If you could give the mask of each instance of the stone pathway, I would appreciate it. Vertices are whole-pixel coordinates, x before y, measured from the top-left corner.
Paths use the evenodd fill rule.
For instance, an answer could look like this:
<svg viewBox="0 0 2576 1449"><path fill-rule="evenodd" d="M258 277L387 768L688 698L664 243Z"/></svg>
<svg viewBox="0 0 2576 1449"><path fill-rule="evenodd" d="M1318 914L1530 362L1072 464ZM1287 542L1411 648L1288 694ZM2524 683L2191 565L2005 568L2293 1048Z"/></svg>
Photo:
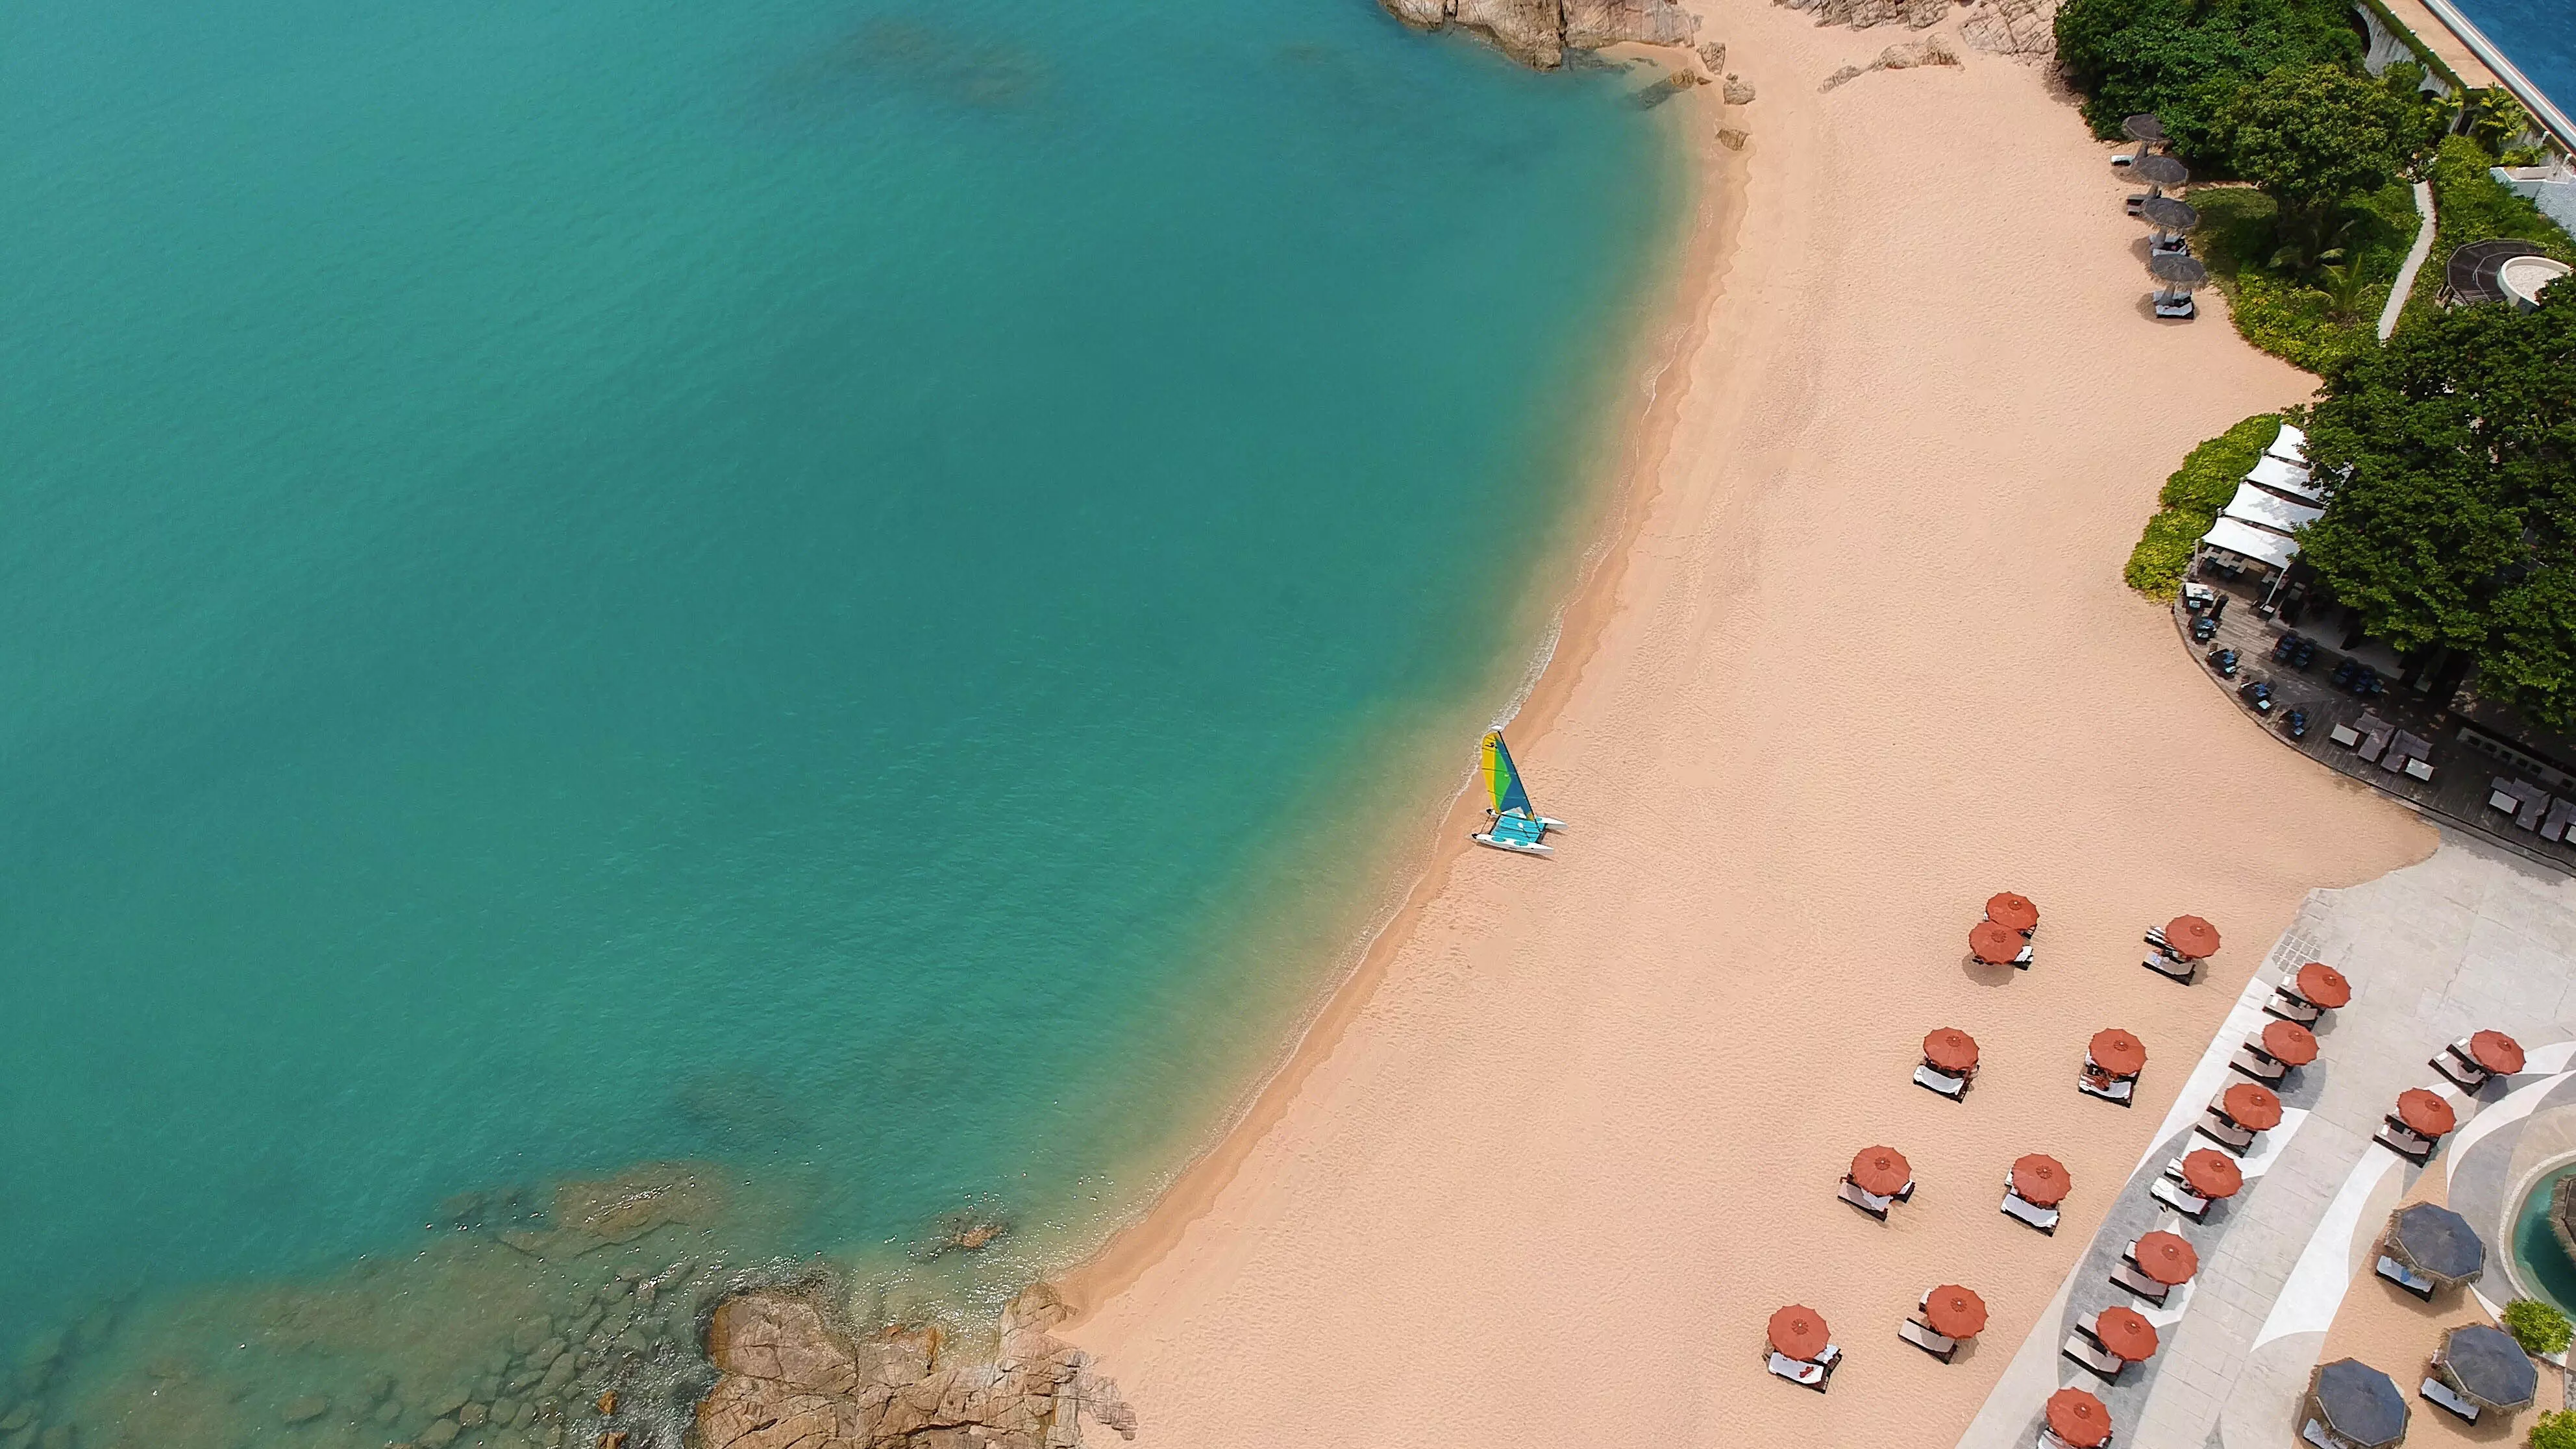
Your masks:
<svg viewBox="0 0 2576 1449"><path fill-rule="evenodd" d="M2025 1449L2035 1441L2043 1400L2064 1383L2086 1388L2110 1406L2121 1444L2142 1449L2273 1449L2296 1443L2299 1403L2338 1310L2401 1192L2423 1171L2452 1172L2452 1202L2490 1241L2490 1269L2480 1287L2497 1303L2513 1295L2501 1219L2551 1153L2576 1153L2576 909L2576 880L2446 828L2442 846L2429 860L2352 889L2313 892L2221 1027L2093 1240L1959 1442L1962 1449ZM2354 982L2355 1000L2320 1023L2321 1059L2283 1082L2284 1120L2243 1160L2246 1188L2193 1225L2149 1196L2167 1161L2199 1144L2191 1128L2205 1106L2236 1079L2226 1062L2261 1027L2268 988L2310 959L2333 963ZM2163 1338L2159 1353L2109 1385L2059 1353L2076 1319L2117 1302L2145 1310ZM2157 1310L2108 1280L2126 1243L2154 1226L2178 1232L2199 1250L2201 1272ZM2426 1169L2403 1161L2370 1139L2402 1089L2436 1086L2459 1107L2464 1123ZM2428 1060L2447 1043L2489 1026L2511 1033L2533 1050L2524 1075L2489 1083L2473 1102L2434 1074ZM2380 1365L2410 1389L2421 1364Z"/></svg>
<svg viewBox="0 0 2576 1449"><path fill-rule="evenodd" d="M2405 258L2378 323L2377 336L2383 343L2392 336L2421 269L2429 256L2436 230L2434 198L2428 182L2418 181L2413 184L2414 204L2420 219L2418 234Z"/></svg>

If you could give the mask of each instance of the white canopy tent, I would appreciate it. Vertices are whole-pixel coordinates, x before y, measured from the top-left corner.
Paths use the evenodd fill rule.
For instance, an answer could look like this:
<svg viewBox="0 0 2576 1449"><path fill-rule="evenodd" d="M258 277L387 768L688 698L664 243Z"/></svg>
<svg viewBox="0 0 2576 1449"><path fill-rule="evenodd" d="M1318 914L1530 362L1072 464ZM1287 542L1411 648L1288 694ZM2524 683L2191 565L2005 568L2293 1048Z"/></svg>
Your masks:
<svg viewBox="0 0 2576 1449"><path fill-rule="evenodd" d="M2201 540L2204 545L2272 569L2285 569L2298 554L2299 546L2294 540L2236 518L2221 516Z"/></svg>
<svg viewBox="0 0 2576 1449"><path fill-rule="evenodd" d="M2302 468L2306 468L2305 447L2307 439L2303 429L2284 421L2279 427L2276 437L2266 450L2267 456L2281 460Z"/></svg>
<svg viewBox="0 0 2576 1449"><path fill-rule="evenodd" d="M2245 482L2276 490L2315 504L2322 504L2324 493L2313 484L2309 470L2268 454L2261 458L2245 477Z"/></svg>
<svg viewBox="0 0 2576 1449"><path fill-rule="evenodd" d="M2322 516L2323 509L2291 501L2248 483L2240 483L2235 495L2224 510L2224 515L2285 534Z"/></svg>

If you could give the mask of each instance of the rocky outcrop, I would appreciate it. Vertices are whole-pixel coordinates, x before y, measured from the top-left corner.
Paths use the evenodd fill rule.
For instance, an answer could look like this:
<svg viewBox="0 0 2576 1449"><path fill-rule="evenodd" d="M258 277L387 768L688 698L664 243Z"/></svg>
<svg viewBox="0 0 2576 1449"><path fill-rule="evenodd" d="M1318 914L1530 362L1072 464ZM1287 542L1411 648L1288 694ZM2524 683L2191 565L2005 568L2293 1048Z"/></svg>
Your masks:
<svg viewBox="0 0 2576 1449"><path fill-rule="evenodd" d="M1698 20L1672 0L1380 0L1385 9L1406 24L1429 31L1453 26L1483 35L1512 57L1536 68L1551 69L1561 65L1568 51L1587 51L1622 42L1688 46L1697 30Z"/></svg>
<svg viewBox="0 0 2576 1449"><path fill-rule="evenodd" d="M762 1289L739 1294L718 1305L710 1322L705 1349L721 1377L697 1407L697 1436L704 1449L1079 1449L1085 1418L1133 1439L1137 1421L1111 1381L1090 1372L1088 1357L1046 1331L1062 1317L1058 1301L1043 1286L1024 1293L1004 1311L998 1354L987 1360L952 1354L936 1329L896 1329L861 1338L836 1327L817 1298L791 1289Z"/></svg>
<svg viewBox="0 0 2576 1449"><path fill-rule="evenodd" d="M1936 24L1948 16L1954 0L1776 0L1788 8L1813 14L1819 25L1845 24L1859 30L1895 22L1919 29Z"/></svg>
<svg viewBox="0 0 2576 1449"><path fill-rule="evenodd" d="M2044 58L2054 54L2053 22L2060 0L1972 0L1959 17L1962 39L1978 50L2025 59ZM1813 14L1819 25L1847 25L1857 30L1895 23L1924 30L1948 18L1959 6L1952 0L1775 0L1787 8Z"/></svg>
<svg viewBox="0 0 2576 1449"><path fill-rule="evenodd" d="M1819 89L1829 91L1868 72L1931 66L1958 67L1963 62L1945 36L1935 33L1920 40L1888 46L1868 67L1844 66L1830 75Z"/></svg>

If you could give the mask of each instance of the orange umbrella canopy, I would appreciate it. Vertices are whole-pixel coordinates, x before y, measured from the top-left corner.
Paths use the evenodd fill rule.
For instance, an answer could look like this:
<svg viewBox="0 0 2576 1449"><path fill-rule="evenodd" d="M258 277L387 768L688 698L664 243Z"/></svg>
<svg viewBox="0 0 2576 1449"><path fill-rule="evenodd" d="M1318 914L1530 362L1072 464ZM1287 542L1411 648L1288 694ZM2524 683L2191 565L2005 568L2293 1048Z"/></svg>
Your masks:
<svg viewBox="0 0 2576 1449"><path fill-rule="evenodd" d="M2102 1310L2096 1320L2095 1335L2106 1351L2127 1362L2143 1362L2155 1352L2159 1345L2159 1337L2152 1324L2140 1312L2125 1306L2114 1306Z"/></svg>
<svg viewBox="0 0 2576 1449"><path fill-rule="evenodd" d="M2456 1127L2456 1113L2448 1102L2433 1092L2422 1088L2410 1088L2400 1094L2397 1103L2397 1115L2408 1128L2426 1137L2440 1137Z"/></svg>
<svg viewBox="0 0 2576 1449"><path fill-rule="evenodd" d="M2525 1052L2513 1038L2495 1030L2481 1030L2470 1037L2469 1052L2477 1063L2491 1072L2509 1075L2521 1072L2525 1064Z"/></svg>
<svg viewBox="0 0 2576 1449"><path fill-rule="evenodd" d="M2176 1234L2163 1231L2151 1231L2140 1236L2136 1242L2134 1256L2141 1270L2156 1281L2171 1286L2186 1282L2197 1272L2197 1253L2188 1242Z"/></svg>
<svg viewBox="0 0 2576 1449"><path fill-rule="evenodd" d="M2265 1026L2261 1036L2263 1050L2286 1066L2297 1067L2308 1065L2316 1059L2319 1049L2315 1035L2305 1027L2293 1022L2276 1019Z"/></svg>
<svg viewBox="0 0 2576 1449"><path fill-rule="evenodd" d="M2004 892L1991 897L1986 906L1986 913L1989 921L2017 932L2033 930L2038 923L2039 915L2036 905L2027 898L2016 893Z"/></svg>
<svg viewBox="0 0 2576 1449"><path fill-rule="evenodd" d="M2248 1130L2263 1131L2278 1125L2282 1117L2282 1104L2275 1093L2257 1084L2243 1081L2230 1087L2221 1095L2221 1110L2231 1121Z"/></svg>
<svg viewBox="0 0 2576 1449"><path fill-rule="evenodd" d="M1830 1344L1829 1330L1822 1316L1812 1309L1799 1305L1790 1305L1777 1310L1770 1318L1767 1331L1770 1344L1778 1352L1792 1359L1813 1360L1822 1354Z"/></svg>
<svg viewBox="0 0 2576 1449"><path fill-rule="evenodd" d="M2295 988L2298 995L2314 1006L2329 1009L2346 1006L2352 997L2349 981L2337 970L2320 962L2308 962L2301 967L2295 978Z"/></svg>
<svg viewBox="0 0 2576 1449"><path fill-rule="evenodd" d="M2165 929L2164 936L2169 948L2187 959L2202 959L2215 954L2220 946L2220 938L2216 928L2204 919L2193 915L2175 917Z"/></svg>
<svg viewBox="0 0 2576 1449"><path fill-rule="evenodd" d="M2202 1148L2186 1154L2182 1161L2182 1172L2186 1185L2199 1196L2213 1200L2231 1197L2243 1187L2243 1177L2240 1167L2230 1156L2212 1149Z"/></svg>
<svg viewBox="0 0 2576 1449"><path fill-rule="evenodd" d="M2035 1206L2050 1207L2059 1204L2071 1188L2071 1178L2065 1166L2052 1156L2033 1153L2016 1159L2011 1171L2011 1186L2015 1193Z"/></svg>
<svg viewBox="0 0 2576 1449"><path fill-rule="evenodd" d="M2088 1052L2093 1062L2104 1070L2118 1076L2133 1076L2143 1069L2146 1059L2146 1051L2141 1042L2132 1034L2122 1029L2111 1028L2096 1032L2089 1042Z"/></svg>
<svg viewBox="0 0 2576 1449"><path fill-rule="evenodd" d="M1971 1337L1981 1331L1987 1321L1988 1309L1978 1294L1962 1286L1944 1284L1933 1289L1925 1304L1926 1320L1935 1332L1949 1338L1960 1339Z"/></svg>
<svg viewBox="0 0 2576 1449"><path fill-rule="evenodd" d="M1924 1059L1940 1071L1955 1073L1965 1072L1975 1068L1979 1059L1977 1044L1971 1036L1955 1028L1944 1027L1927 1034L1923 1044Z"/></svg>
<svg viewBox="0 0 2576 1449"><path fill-rule="evenodd" d="M1902 1153L1886 1146L1870 1146L1857 1154L1851 1163L1850 1178L1856 1187L1873 1196L1890 1196L1900 1191L1912 1180L1910 1165Z"/></svg>
<svg viewBox="0 0 2576 1449"><path fill-rule="evenodd" d="M2017 932L1991 921L1976 923L1969 933L1969 947L1976 959L1993 964L2010 964L2025 944Z"/></svg>
<svg viewBox="0 0 2576 1449"><path fill-rule="evenodd" d="M2049 1430L2073 1449L2098 1449L2111 1438L2112 1426L2108 1408L2095 1396L2080 1389L2063 1388L2050 1396L2046 1403L2045 1417Z"/></svg>

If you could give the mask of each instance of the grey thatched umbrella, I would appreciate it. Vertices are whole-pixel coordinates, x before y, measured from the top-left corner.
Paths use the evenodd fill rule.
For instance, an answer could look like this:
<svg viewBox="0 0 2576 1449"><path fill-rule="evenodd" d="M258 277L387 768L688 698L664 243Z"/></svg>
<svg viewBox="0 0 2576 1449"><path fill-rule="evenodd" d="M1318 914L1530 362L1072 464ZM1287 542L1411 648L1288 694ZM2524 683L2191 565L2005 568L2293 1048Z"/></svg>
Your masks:
<svg viewBox="0 0 2576 1449"><path fill-rule="evenodd" d="M2171 289L2187 293L2208 281L2208 269L2200 262L2184 253L2159 253L2148 258L2147 269L2153 278Z"/></svg>
<svg viewBox="0 0 2576 1449"><path fill-rule="evenodd" d="M2537 1367L2515 1339L2496 1327L2480 1324L2453 1328L2445 1335L2441 1352L2442 1373L2462 1394L2486 1406L2507 1412L2530 1405L2537 1395Z"/></svg>
<svg viewBox="0 0 2576 1449"><path fill-rule="evenodd" d="M2311 1380L2309 1399L2314 1411L2332 1434L2362 1449L2379 1449L2402 1441L2410 1411L2402 1391L2386 1374L2355 1359L2347 1358L2322 1366Z"/></svg>
<svg viewBox="0 0 2576 1449"><path fill-rule="evenodd" d="M2386 1245L2392 1254L2417 1270L2448 1285L2477 1280L2482 1275L2486 1254L2482 1240L2462 1216L2444 1207L2422 1202L2398 1209L2390 1219Z"/></svg>
<svg viewBox="0 0 2576 1449"><path fill-rule="evenodd" d="M2123 133L2130 138L2148 144L2166 140L2166 133L2158 117L2150 113L2140 113L2125 117L2122 124Z"/></svg>
<svg viewBox="0 0 2576 1449"><path fill-rule="evenodd" d="M2169 155L2140 156L2132 166L2132 173L2149 184L2151 196L2162 194L2163 188L2184 186L2190 177L2187 168L2177 159Z"/></svg>
<svg viewBox="0 0 2576 1449"><path fill-rule="evenodd" d="M2178 198L2156 195L2141 205L2140 216L2161 230L2174 233L2187 232L2197 225L2200 215L2196 209Z"/></svg>

